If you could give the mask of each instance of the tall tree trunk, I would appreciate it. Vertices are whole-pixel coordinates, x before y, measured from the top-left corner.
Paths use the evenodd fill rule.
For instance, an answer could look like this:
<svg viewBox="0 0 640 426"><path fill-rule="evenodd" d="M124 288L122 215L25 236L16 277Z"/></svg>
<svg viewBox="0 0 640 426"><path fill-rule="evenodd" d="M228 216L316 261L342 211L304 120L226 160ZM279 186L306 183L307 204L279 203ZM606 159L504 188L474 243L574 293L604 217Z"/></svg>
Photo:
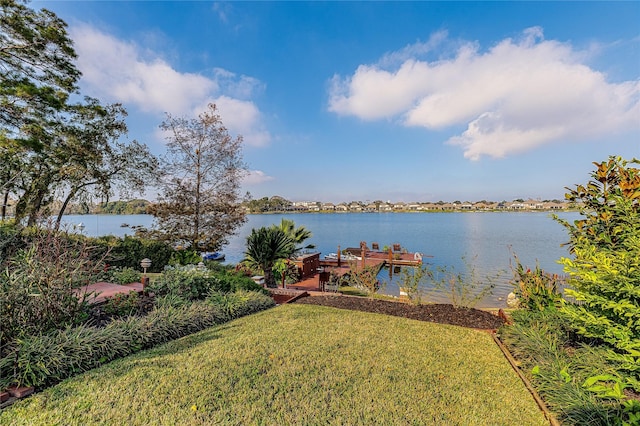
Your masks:
<svg viewBox="0 0 640 426"><path fill-rule="evenodd" d="M54 228L57 232L58 231L60 226L62 217L68 206L68 205L73 198L76 194L79 188L76 188L70 191L70 192L65 199L59 211L55 222Z"/></svg>
<svg viewBox="0 0 640 426"><path fill-rule="evenodd" d="M29 207L29 215L28 219L27 226L33 226L35 225L41 211L44 198L46 194L46 190L41 189L43 188L38 188L34 197L33 197Z"/></svg>
<svg viewBox="0 0 640 426"><path fill-rule="evenodd" d="M277 288L277 284L274 277L272 269L274 267L271 265L263 268L264 270L265 285L269 288Z"/></svg>

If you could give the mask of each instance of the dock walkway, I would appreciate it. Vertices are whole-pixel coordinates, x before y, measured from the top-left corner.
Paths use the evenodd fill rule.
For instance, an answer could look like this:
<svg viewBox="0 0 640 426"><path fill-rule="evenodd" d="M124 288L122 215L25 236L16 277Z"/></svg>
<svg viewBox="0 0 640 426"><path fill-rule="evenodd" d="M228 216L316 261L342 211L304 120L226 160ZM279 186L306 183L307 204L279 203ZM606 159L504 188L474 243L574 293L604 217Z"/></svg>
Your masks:
<svg viewBox="0 0 640 426"><path fill-rule="evenodd" d="M86 301L90 304L99 304L104 302L109 298L113 297L119 294L127 294L134 291L140 294L143 292L143 283L133 283L122 285L105 282L100 282L74 289L74 295L80 299L86 298Z"/></svg>

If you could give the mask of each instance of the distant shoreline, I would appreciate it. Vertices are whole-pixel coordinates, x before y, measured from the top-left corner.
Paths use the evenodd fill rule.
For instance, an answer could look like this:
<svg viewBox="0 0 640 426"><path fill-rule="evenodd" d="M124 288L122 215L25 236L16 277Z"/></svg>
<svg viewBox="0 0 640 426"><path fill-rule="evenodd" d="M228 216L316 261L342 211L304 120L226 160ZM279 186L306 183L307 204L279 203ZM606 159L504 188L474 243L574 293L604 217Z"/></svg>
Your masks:
<svg viewBox="0 0 640 426"><path fill-rule="evenodd" d="M284 214L405 214L403 213L420 214L447 213L538 213L573 212L580 211L576 208L566 208L562 209L502 209L480 210L467 210L463 209L453 210L424 210L414 211L410 210L388 211L334 211L324 210L316 211L294 210L271 211L265 212L246 212L246 214L259 215ZM152 215L148 213L90 213L70 213L62 216L119 216L142 215Z"/></svg>

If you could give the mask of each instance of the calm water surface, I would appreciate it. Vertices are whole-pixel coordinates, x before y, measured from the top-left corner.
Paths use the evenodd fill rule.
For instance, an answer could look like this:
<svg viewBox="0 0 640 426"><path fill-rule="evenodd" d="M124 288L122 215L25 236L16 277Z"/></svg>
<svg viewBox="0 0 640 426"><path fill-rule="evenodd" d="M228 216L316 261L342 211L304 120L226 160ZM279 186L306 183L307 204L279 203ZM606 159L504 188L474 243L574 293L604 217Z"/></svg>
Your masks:
<svg viewBox="0 0 640 426"><path fill-rule="evenodd" d="M317 250L323 254L337 252L338 248L358 247L360 241L377 242L381 248L397 243L409 251L423 253L425 263L437 266L453 267L458 272L469 273L472 268L477 278L491 277L497 284L492 295L477 306L502 306L503 300L512 288L508 282L512 275L510 267L514 252L526 266L534 267L537 261L544 270L554 273L562 273L562 268L557 262L560 257L568 256L567 248L561 245L568 241L568 233L545 212L467 212L462 213L370 213L316 214L310 213L259 215L249 215L248 220L223 249L227 263L238 263L242 258L246 238L252 228L277 224L284 218L293 220L297 226L304 226L312 232L313 236L308 242L315 245ZM121 224L151 226L154 219L148 215L65 215L65 222L71 227L80 223L84 225L83 234L94 236L111 234L121 236L134 233ZM391 275L386 268L378 276L384 287L384 293L398 295L398 274ZM579 213L564 212L557 215L570 221L579 218ZM431 296L431 301L448 301L445 295L436 293Z"/></svg>

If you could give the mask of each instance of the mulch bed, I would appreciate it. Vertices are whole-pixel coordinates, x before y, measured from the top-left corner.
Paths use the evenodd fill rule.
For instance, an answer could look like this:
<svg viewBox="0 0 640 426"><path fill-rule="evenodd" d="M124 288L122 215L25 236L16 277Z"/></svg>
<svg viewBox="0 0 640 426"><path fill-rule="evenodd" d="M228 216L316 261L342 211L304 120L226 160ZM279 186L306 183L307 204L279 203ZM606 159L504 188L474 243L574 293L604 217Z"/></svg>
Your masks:
<svg viewBox="0 0 640 426"><path fill-rule="evenodd" d="M348 309L403 317L417 320L434 322L478 329L497 329L505 323L503 319L489 312L471 308L455 307L450 304L430 304L414 305L407 303L352 296L314 296L297 299L295 303L327 306L344 309Z"/></svg>

